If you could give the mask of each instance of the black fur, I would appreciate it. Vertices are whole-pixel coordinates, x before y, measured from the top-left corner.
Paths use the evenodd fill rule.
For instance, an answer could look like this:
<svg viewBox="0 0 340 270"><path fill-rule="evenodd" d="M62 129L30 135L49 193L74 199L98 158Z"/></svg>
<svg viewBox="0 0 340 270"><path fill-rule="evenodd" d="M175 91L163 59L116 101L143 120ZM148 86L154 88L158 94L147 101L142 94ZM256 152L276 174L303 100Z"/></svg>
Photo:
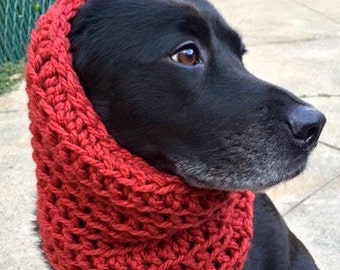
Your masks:
<svg viewBox="0 0 340 270"><path fill-rule="evenodd" d="M295 176L304 169L309 153L315 146L325 120L323 115L304 102L287 91L256 78L245 69L241 59L245 48L238 34L229 27L215 9L204 0L89 0L81 9L73 21L70 37L74 68L88 97L110 133L121 145L159 169L181 176L187 184L202 188L232 190L238 189L259 191ZM256 196L254 226L255 233L245 269L317 269L307 250L288 229L281 217L266 195L259 192ZM199 60L193 65L184 65L175 61L173 56L179 51L189 47L199 55Z"/></svg>

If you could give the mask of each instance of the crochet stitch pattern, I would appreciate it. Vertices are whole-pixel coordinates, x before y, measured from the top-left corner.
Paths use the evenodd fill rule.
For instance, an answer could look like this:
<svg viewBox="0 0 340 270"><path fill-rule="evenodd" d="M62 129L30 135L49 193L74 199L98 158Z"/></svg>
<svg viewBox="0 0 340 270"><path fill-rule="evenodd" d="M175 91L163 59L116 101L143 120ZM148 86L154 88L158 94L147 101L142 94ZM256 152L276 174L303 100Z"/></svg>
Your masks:
<svg viewBox="0 0 340 270"><path fill-rule="evenodd" d="M32 137L33 158L36 164L37 190L37 219L43 252L53 268L59 270L114 269L118 270L167 269L185 270L241 269L246 257L252 235L253 200L255 195L250 192L230 192L199 189L187 186L180 178L157 170L149 165L145 161L119 146L108 133L86 97L72 66L72 58L69 41L67 37L70 30L70 21L85 2L84 0L58 0L46 13L39 18L36 28L32 31L30 42L27 50L26 81L26 89L29 99L28 107Z"/></svg>

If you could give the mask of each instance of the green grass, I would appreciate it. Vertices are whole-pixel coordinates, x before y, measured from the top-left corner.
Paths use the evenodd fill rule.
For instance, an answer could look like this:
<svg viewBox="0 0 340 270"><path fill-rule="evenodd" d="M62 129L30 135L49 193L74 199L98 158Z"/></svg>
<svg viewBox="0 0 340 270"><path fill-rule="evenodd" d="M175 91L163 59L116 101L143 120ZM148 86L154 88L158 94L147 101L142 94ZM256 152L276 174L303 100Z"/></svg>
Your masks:
<svg viewBox="0 0 340 270"><path fill-rule="evenodd" d="M13 86L19 81L23 78L24 61L20 61L19 63L6 62L0 65L0 95L13 89Z"/></svg>

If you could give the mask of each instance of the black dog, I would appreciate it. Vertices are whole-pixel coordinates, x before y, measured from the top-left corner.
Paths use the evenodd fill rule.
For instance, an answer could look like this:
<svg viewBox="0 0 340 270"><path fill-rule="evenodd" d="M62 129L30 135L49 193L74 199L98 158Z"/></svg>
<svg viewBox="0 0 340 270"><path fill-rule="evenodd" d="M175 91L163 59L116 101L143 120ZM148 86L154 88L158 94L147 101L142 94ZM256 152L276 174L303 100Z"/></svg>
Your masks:
<svg viewBox="0 0 340 270"><path fill-rule="evenodd" d="M268 197L261 190L296 176L304 169L309 154L316 144L326 118L319 112L287 91L256 78L246 70L242 62L242 57L246 50L238 34L229 27L215 9L204 0L89 0L81 9L72 23L70 38L75 69L88 97L110 133L121 145L159 169L180 176L189 185L210 189L235 190L251 190L257 192L255 204L254 236L248 258L244 268L253 270L260 269L318 269L304 246L290 231Z"/></svg>

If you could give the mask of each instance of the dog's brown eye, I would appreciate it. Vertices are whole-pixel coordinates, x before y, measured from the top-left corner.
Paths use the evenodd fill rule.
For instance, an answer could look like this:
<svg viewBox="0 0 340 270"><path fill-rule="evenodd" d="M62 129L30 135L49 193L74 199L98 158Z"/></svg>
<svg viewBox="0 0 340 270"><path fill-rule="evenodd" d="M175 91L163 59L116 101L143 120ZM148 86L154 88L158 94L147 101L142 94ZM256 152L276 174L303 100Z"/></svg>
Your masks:
<svg viewBox="0 0 340 270"><path fill-rule="evenodd" d="M177 52L173 55L172 54L171 59L181 64L188 66L193 66L201 62L200 61L198 50L194 45L190 45L192 46L186 46L182 48Z"/></svg>

